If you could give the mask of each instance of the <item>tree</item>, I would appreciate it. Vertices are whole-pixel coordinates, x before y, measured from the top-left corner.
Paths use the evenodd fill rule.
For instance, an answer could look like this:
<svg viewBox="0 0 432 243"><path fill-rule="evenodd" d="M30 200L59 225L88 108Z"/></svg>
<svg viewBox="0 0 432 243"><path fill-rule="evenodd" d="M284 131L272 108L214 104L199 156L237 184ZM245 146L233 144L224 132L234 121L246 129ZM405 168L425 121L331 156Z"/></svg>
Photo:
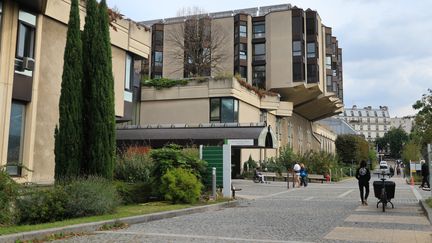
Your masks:
<svg viewBox="0 0 432 243"><path fill-rule="evenodd" d="M402 157L403 161L408 162L411 160L412 161L419 161L421 157L420 150L421 149L420 146L413 141L411 141L406 144L405 144L403 148Z"/></svg>
<svg viewBox="0 0 432 243"><path fill-rule="evenodd" d="M400 158L403 146L404 143L408 141L409 138L407 133L401 128L391 128L384 136L384 140L389 144L390 152L390 156L394 158Z"/></svg>
<svg viewBox="0 0 432 243"><path fill-rule="evenodd" d="M335 142L336 147L336 151L338 155L340 160L345 163L350 164L353 162L357 163L362 160L368 160L369 152L369 145L367 141L363 138L355 135L348 134L346 135L339 135Z"/></svg>
<svg viewBox="0 0 432 243"><path fill-rule="evenodd" d="M432 89L428 89L429 94L423 94L421 99L416 101L416 102L413 106L414 109L419 111L415 117L415 123L413 131L419 138L423 151L425 151L426 143L432 143Z"/></svg>
<svg viewBox="0 0 432 243"><path fill-rule="evenodd" d="M112 72L111 51L111 47L109 33L109 21L106 1L102 0L98 8L96 0L87 0L87 10L86 21L84 29L83 41L84 79L85 115L86 132L85 137L87 142L86 147L87 151L85 168L88 175L97 175L112 179L115 153L115 122L114 99L114 81Z"/></svg>
<svg viewBox="0 0 432 243"><path fill-rule="evenodd" d="M166 40L174 47L167 53L174 63L183 63L184 77L209 76L212 69L218 70L220 65L225 59L225 55L222 50L224 43L226 39L226 35L222 28L216 23L212 22L212 18L202 10L197 8L192 9L185 9L179 12L179 15L185 16L185 21L180 23L176 24L174 30L167 33Z"/></svg>
<svg viewBox="0 0 432 243"><path fill-rule="evenodd" d="M83 145L83 133L82 112L83 108L82 81L83 77L82 64L82 47L80 27L79 5L77 0L72 0L69 18L68 27L64 57L64 61L61 88L61 92L59 104L59 125L55 132L55 178L75 177L79 175L81 166Z"/></svg>

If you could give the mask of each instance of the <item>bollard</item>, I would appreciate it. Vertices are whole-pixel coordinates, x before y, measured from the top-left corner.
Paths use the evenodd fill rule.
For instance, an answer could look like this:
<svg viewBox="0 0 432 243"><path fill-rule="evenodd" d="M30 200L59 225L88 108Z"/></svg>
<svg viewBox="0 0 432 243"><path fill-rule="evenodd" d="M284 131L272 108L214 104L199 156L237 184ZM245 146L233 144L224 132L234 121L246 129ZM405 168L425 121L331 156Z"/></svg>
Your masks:
<svg viewBox="0 0 432 243"><path fill-rule="evenodd" d="M216 200L216 168L214 167L212 167L212 195L214 200Z"/></svg>

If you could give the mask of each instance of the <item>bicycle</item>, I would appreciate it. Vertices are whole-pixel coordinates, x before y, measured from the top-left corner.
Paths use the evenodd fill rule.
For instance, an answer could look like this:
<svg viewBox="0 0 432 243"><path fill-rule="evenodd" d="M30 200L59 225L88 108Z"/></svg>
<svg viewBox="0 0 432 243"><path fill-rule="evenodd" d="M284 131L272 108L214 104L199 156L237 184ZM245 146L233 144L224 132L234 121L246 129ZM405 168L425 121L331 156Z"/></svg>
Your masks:
<svg viewBox="0 0 432 243"><path fill-rule="evenodd" d="M390 200L394 198L395 190L395 184L393 181L389 181L384 177L387 176L391 179L391 174L387 173L383 170L379 175L381 174L382 178L380 180L382 181L374 181L373 185L375 197L379 199L379 200L376 205L378 209L381 202L382 206L382 211L385 212L385 208L386 208L388 203L390 203L392 207L393 208L394 208L394 204Z"/></svg>

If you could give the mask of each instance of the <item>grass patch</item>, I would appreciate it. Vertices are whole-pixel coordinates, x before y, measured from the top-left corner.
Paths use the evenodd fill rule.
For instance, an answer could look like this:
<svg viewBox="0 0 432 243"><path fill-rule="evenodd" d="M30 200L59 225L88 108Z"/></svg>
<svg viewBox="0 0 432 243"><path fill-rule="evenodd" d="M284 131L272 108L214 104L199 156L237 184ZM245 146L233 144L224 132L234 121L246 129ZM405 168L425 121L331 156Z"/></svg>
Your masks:
<svg viewBox="0 0 432 243"><path fill-rule="evenodd" d="M429 207L432 208L432 197L428 197L430 198L426 199L426 202Z"/></svg>
<svg viewBox="0 0 432 243"><path fill-rule="evenodd" d="M29 231L39 230L78 224L93 222L116 219L131 216L142 215L159 212L166 211L188 208L193 206L197 206L211 204L215 203L220 201L215 201L217 202L201 203L192 205L190 204L174 204L163 202L155 202L136 205L131 205L121 206L117 208L117 213L97 216L86 217L71 219L49 223L40 224L32 225L22 225L16 226L0 227L0 235L10 234Z"/></svg>

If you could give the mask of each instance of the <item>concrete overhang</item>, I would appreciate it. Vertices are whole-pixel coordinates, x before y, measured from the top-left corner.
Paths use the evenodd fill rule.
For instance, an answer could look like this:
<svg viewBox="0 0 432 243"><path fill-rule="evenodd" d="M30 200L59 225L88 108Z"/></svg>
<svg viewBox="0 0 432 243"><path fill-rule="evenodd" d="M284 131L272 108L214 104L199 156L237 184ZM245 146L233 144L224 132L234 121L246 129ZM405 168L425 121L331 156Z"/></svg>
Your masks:
<svg viewBox="0 0 432 243"><path fill-rule="evenodd" d="M294 105L294 112L295 112L311 121L315 121L329 117L339 113L343 112L343 104L341 100L334 96L319 95L319 97L311 101L297 105Z"/></svg>
<svg viewBox="0 0 432 243"><path fill-rule="evenodd" d="M279 106L277 110L275 111L275 115L284 117L288 117L292 116L293 110L293 103L291 102L281 101Z"/></svg>
<svg viewBox="0 0 432 243"><path fill-rule="evenodd" d="M306 103L315 99L320 95L322 94L322 92L318 84L309 84L301 83L295 86L279 88L273 88L272 91L278 92L281 96L281 100L283 101L287 101L292 102L295 106L304 103Z"/></svg>

